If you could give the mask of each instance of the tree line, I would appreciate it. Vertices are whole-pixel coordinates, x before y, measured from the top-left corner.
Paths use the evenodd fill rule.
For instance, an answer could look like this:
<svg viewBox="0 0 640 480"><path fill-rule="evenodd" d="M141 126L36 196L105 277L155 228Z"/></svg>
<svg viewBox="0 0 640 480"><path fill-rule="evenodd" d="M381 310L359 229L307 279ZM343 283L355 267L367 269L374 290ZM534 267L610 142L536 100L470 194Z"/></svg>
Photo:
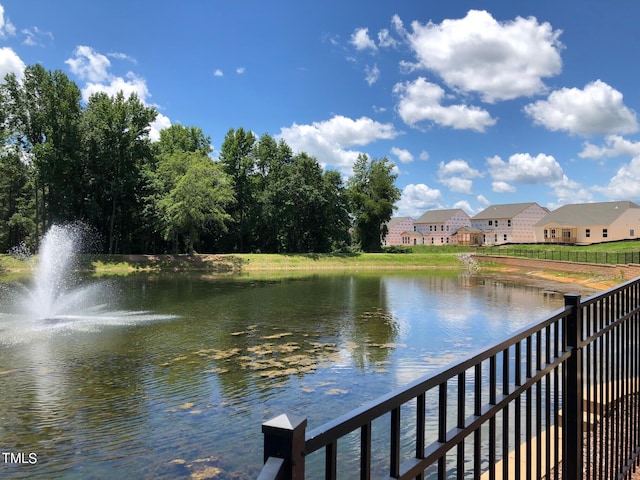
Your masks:
<svg viewBox="0 0 640 480"><path fill-rule="evenodd" d="M295 153L284 141L265 134L258 138L249 130L242 128L228 130L217 158L212 158L211 140L199 127L173 125L161 131L159 141L149 139L150 126L158 114L153 107L145 106L136 95L94 93L83 103L80 88L61 71L49 71L38 64L26 67L21 79L10 73L0 87L0 251L6 252L22 244L35 251L41 238L52 224L81 221L98 233L104 253L276 252L281 253L327 252L357 248L367 251L379 250L400 192L396 187L392 164L386 158L375 159L361 153L353 166L353 175L345 182L338 171L323 169L317 159L304 152Z"/></svg>

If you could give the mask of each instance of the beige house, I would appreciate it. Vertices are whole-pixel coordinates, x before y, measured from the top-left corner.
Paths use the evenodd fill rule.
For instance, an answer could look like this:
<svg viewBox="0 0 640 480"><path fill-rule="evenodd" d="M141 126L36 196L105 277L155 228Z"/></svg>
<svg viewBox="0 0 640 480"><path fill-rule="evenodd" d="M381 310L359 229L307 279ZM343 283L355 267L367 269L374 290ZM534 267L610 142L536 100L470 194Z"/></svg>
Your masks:
<svg viewBox="0 0 640 480"><path fill-rule="evenodd" d="M482 231L482 245L496 245L508 243L536 243L536 237L533 226L549 214L549 210L533 202L531 203L520 203L514 204L492 205L471 218L471 225L474 229Z"/></svg>
<svg viewBox="0 0 640 480"><path fill-rule="evenodd" d="M403 232L413 232L414 220L412 217L393 217L387 224L388 231L386 236L383 241L383 246L410 245L409 240L406 236L402 236Z"/></svg>
<svg viewBox="0 0 640 480"><path fill-rule="evenodd" d="M583 245L611 241L640 238L640 206L632 202L626 201L611 202L565 205L551 212L537 223L534 228L537 242L542 243L558 243Z"/></svg>
<svg viewBox="0 0 640 480"><path fill-rule="evenodd" d="M435 245L440 245L453 244L457 242L456 232L461 228L471 226L469 215L463 209L448 209L444 210L432 210L426 212L414 222L414 231L422 236L419 238L414 238L416 244Z"/></svg>

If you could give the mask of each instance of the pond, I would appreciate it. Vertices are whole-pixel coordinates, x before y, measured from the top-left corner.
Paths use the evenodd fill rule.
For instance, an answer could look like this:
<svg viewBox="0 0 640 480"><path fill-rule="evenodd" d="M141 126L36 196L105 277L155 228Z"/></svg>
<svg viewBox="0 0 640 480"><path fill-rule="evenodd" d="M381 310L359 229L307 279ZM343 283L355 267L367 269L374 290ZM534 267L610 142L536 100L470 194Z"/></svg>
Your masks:
<svg viewBox="0 0 640 480"><path fill-rule="evenodd" d="M261 423L283 412L307 417L309 429L500 339L563 306L562 286L539 285L466 272L409 272L302 274L267 278L189 274L136 274L111 280L104 287L119 293L107 312L43 324L23 319L8 307L11 296L4 287L0 303L0 353L0 478L148 478L159 479L202 478L256 478L262 463Z"/></svg>

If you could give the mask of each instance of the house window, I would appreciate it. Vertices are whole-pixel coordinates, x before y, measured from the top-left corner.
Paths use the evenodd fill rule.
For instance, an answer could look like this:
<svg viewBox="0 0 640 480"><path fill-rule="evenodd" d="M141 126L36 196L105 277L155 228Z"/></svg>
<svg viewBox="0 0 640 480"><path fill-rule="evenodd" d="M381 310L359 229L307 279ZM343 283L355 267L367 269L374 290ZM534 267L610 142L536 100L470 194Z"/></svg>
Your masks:
<svg viewBox="0 0 640 480"><path fill-rule="evenodd" d="M497 228L498 224L498 220L495 220L495 225Z"/></svg>
<svg viewBox="0 0 640 480"><path fill-rule="evenodd" d="M585 234L586 238L590 238L591 232L589 228L587 228L585 232Z"/></svg>
<svg viewBox="0 0 640 480"><path fill-rule="evenodd" d="M498 235L496 234L494 234L494 242L497 242L497 239Z"/></svg>
<svg viewBox="0 0 640 480"><path fill-rule="evenodd" d="M603 238L607 238L608 236L608 230L607 228L603 228L603 230L602 234Z"/></svg>
<svg viewBox="0 0 640 480"><path fill-rule="evenodd" d="M571 237L571 231L569 230L563 230L563 237L566 239L570 239Z"/></svg>
<svg viewBox="0 0 640 480"><path fill-rule="evenodd" d="M439 237L441 238L441 244L445 243L444 242L444 238L443 237Z"/></svg>
<svg viewBox="0 0 640 480"><path fill-rule="evenodd" d="M635 232L634 229L630 229L630 235L631 237L635 236Z"/></svg>
<svg viewBox="0 0 640 480"><path fill-rule="evenodd" d="M551 229L551 238L556 238L556 231L555 229Z"/></svg>
<svg viewBox="0 0 640 480"><path fill-rule="evenodd" d="M489 220L488 223L489 226L492 226L493 225L493 221L491 220Z"/></svg>
<svg viewBox="0 0 640 480"><path fill-rule="evenodd" d="M431 244L434 244L434 237L431 237Z"/></svg>
<svg viewBox="0 0 640 480"><path fill-rule="evenodd" d="M441 225L441 231L444 231L444 225Z"/></svg>
<svg viewBox="0 0 640 480"><path fill-rule="evenodd" d="M544 229L544 238L548 238L548 229Z"/></svg>
<svg viewBox="0 0 640 480"><path fill-rule="evenodd" d="M507 234L504 234L503 239L506 243L507 240Z"/></svg>
<svg viewBox="0 0 640 480"><path fill-rule="evenodd" d="M507 226L510 227L511 227L511 219L508 219L507 222Z"/></svg>
<svg viewBox="0 0 640 480"><path fill-rule="evenodd" d="M429 230L431 233L433 226L432 225L429 225Z"/></svg>
<svg viewBox="0 0 640 480"><path fill-rule="evenodd" d="M447 231L449 231L449 225L447 225L446 228Z"/></svg>
<svg viewBox="0 0 640 480"><path fill-rule="evenodd" d="M413 231L416 232L417 230L417 228L414 224Z"/></svg>

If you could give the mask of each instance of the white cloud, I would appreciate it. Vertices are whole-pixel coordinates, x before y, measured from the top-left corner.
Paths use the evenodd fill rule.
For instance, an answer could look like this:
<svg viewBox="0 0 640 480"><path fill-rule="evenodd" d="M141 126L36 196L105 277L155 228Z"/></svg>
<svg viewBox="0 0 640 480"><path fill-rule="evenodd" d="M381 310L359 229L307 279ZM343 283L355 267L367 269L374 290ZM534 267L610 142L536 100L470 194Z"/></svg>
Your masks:
<svg viewBox="0 0 640 480"><path fill-rule="evenodd" d="M424 151L421 151L419 156L420 160L427 161L429 158L429 154L427 151L423 150Z"/></svg>
<svg viewBox="0 0 640 480"><path fill-rule="evenodd" d="M214 72L214 76L219 77L223 77L224 75L222 70L220 69L216 69Z"/></svg>
<svg viewBox="0 0 640 480"><path fill-rule="evenodd" d="M366 66L365 69L366 76L365 79L369 86L373 85L379 79L380 75L380 71L375 63L373 67Z"/></svg>
<svg viewBox="0 0 640 480"><path fill-rule="evenodd" d="M110 72L111 64L108 57L87 46L78 46L74 53L74 57L65 61L72 73L76 75L82 80L86 80L86 84L81 90L83 98L86 102L94 93L103 92L110 96L115 96L121 91L126 99L134 93L144 105L150 105L149 100L151 96L144 78L140 77L132 72L127 72L124 77L114 75ZM159 131L171 125L170 119L165 115L158 113L155 120L150 125L149 137L153 141L159 140ZM123 59L135 62L136 61L124 53L110 53L109 56L119 59Z"/></svg>
<svg viewBox="0 0 640 480"><path fill-rule="evenodd" d="M4 14L4 7L0 4L0 38L4 38L7 36L14 36L16 33L16 28L8 18Z"/></svg>
<svg viewBox="0 0 640 480"><path fill-rule="evenodd" d="M244 67L237 67L236 69L236 73L240 75L244 74L246 70L246 68Z"/></svg>
<svg viewBox="0 0 640 480"><path fill-rule="evenodd" d="M407 39L422 67L438 73L450 87L467 92L478 92L486 102L492 102L537 94L547 90L541 79L559 74L562 67L560 51L563 47L559 40L560 30L554 30L549 23L539 23L535 17L519 18L506 22L498 22L486 11L470 10L463 19L446 19L439 24L429 23L423 25L416 21L412 22L412 32L407 35Z"/></svg>
<svg viewBox="0 0 640 480"><path fill-rule="evenodd" d="M160 113L158 113L154 121L150 125L149 137L152 142L160 141L160 131L170 127L171 123L170 119L166 116Z"/></svg>
<svg viewBox="0 0 640 480"><path fill-rule="evenodd" d="M26 28L22 29L21 32L25 37L22 43L29 46L43 46L45 42L49 42L53 40L53 35L51 32L45 31L40 30L36 25L30 29Z"/></svg>
<svg viewBox="0 0 640 480"><path fill-rule="evenodd" d="M512 193L516 191L516 188L506 182L500 181L495 181L493 182L492 183L492 190L497 193Z"/></svg>
<svg viewBox="0 0 640 480"><path fill-rule="evenodd" d="M17 54L9 47L2 47L0 50L0 82L2 82L7 74L13 73L19 81L23 79L24 75L25 64Z"/></svg>
<svg viewBox="0 0 640 480"><path fill-rule="evenodd" d="M413 161L414 160L414 156L407 150L396 147L392 147L391 149L391 153L396 156L401 163L409 163Z"/></svg>
<svg viewBox="0 0 640 480"><path fill-rule="evenodd" d="M384 124L375 121L367 117L362 117L355 120L337 114L329 120L305 125L294 124L290 127L283 127L276 138L285 140L294 151L304 151L315 157L324 166L331 166L339 169L346 175L351 175L353 165L360 151L347 149L348 147L361 146L383 139L392 139L400 134L390 123Z"/></svg>
<svg viewBox="0 0 640 480"><path fill-rule="evenodd" d="M118 60L125 60L130 62L134 64L137 64L137 60L129 55L125 53L119 52L111 52L106 55L109 57L114 58Z"/></svg>
<svg viewBox="0 0 640 480"><path fill-rule="evenodd" d="M377 51L377 47L374 41L369 37L368 32L368 28L357 28L351 36L350 43L358 50L368 50Z"/></svg>
<svg viewBox="0 0 640 480"><path fill-rule="evenodd" d="M469 179L480 177L483 175L480 172L469 165L467 161L460 159L456 159L446 163L440 162L438 174L440 177L451 176L458 176Z"/></svg>
<svg viewBox="0 0 640 480"><path fill-rule="evenodd" d="M547 100L542 100L525 106L524 111L533 118L534 123L553 131L565 131L572 134L585 136L592 135L621 134L636 132L639 128L635 113L624 105L622 94L601 80L597 80L586 85L584 89L572 88L562 88L551 93Z"/></svg>
<svg viewBox="0 0 640 480"><path fill-rule="evenodd" d="M440 162L438 173L439 181L450 189L450 191L467 194L472 194L473 178L481 177L482 175L479 171L473 168L465 160L457 159L449 162L448 163Z"/></svg>
<svg viewBox="0 0 640 480"><path fill-rule="evenodd" d="M106 56L96 52L93 48L86 46L77 46L73 58L66 59L65 63L69 66L72 73L76 75L82 80L87 80L94 83L103 82L109 79L110 75L108 71L111 65L109 60Z"/></svg>
<svg viewBox="0 0 640 480"><path fill-rule="evenodd" d="M395 84L393 91L398 97L397 111L406 124L413 126L422 121L430 121L442 126L458 129L469 129L481 132L496 123L487 111L476 107L459 104L445 106L441 104L445 97L445 91L439 86L429 82L421 77L413 81Z"/></svg>
<svg viewBox="0 0 640 480"><path fill-rule="evenodd" d="M479 203L485 207L490 205L492 203L483 195L481 194L476 197L476 198Z"/></svg>
<svg viewBox="0 0 640 480"><path fill-rule="evenodd" d="M469 202L465 200L463 200L457 202L453 204L452 208L457 209L461 209L465 211L465 212L469 214L473 214L474 212Z"/></svg>
<svg viewBox="0 0 640 480"><path fill-rule="evenodd" d="M634 157L640 155L640 142L634 142L627 140L620 136L616 135L608 135L605 139L605 146L601 147L588 143L585 143L583 151L578 154L582 158L596 159L622 157Z"/></svg>
<svg viewBox="0 0 640 480"><path fill-rule="evenodd" d="M594 190L601 193L612 200L640 200L640 182L637 181L640 176L640 156L636 156L628 163L621 166L606 186L599 186L593 187Z"/></svg>
<svg viewBox="0 0 640 480"><path fill-rule="evenodd" d="M563 175L561 179L550 184L553 188L554 193L558 201L548 205L548 207L553 209L566 204L585 203L589 203L594 201L592 194L579 183L569 179L566 175Z"/></svg>
<svg viewBox="0 0 640 480"><path fill-rule="evenodd" d="M490 175L495 181L502 182L509 182L525 184L539 184L556 182L562 179L564 174L562 168L552 155L539 154L534 157L527 153L519 153L511 156L507 162L503 161L498 155L487 159Z"/></svg>
<svg viewBox="0 0 640 480"><path fill-rule="evenodd" d="M106 79L106 83L89 82L81 89L84 100L86 100L93 94L100 92L106 93L110 96L115 96L118 92L122 91L126 99L132 94L136 94L141 101L146 104L150 95L145 80L131 72L127 72L126 78L109 75Z"/></svg>
<svg viewBox="0 0 640 480"><path fill-rule="evenodd" d="M391 36L388 29L381 29L378 33L378 43L380 47L385 48L394 48L398 46L399 42Z"/></svg>
<svg viewBox="0 0 640 480"><path fill-rule="evenodd" d="M398 208L396 215L401 216L410 216L416 218L423 214L425 211L441 207L443 199L441 192L437 189L433 189L424 184L408 184L402 191L401 198L397 204Z"/></svg>

